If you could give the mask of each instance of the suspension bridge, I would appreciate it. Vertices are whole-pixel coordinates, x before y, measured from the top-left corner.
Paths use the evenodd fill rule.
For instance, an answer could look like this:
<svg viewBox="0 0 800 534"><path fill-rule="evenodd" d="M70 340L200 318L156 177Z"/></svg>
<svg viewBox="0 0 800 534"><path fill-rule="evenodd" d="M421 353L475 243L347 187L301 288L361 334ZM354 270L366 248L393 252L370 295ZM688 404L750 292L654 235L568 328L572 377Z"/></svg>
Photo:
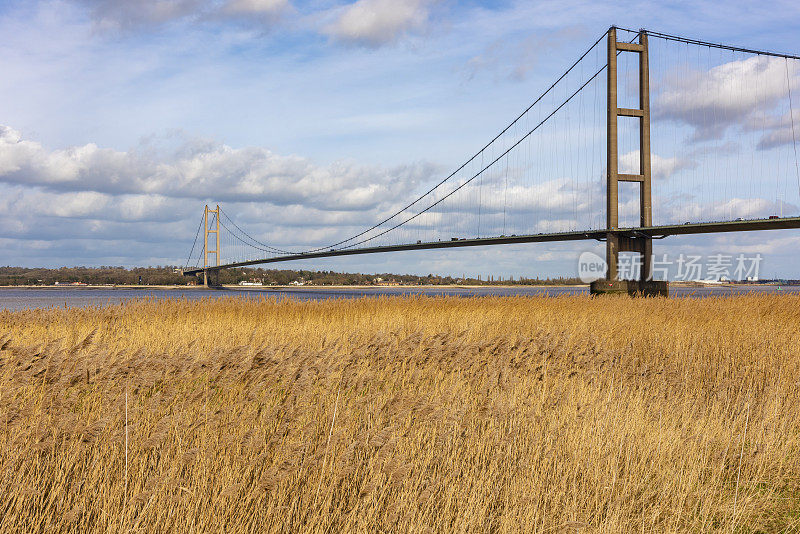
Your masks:
<svg viewBox="0 0 800 534"><path fill-rule="evenodd" d="M795 124L800 119L795 100L800 84L800 56L707 42L659 32L610 27L517 117L450 173L417 191L399 187L365 214L376 222L362 226L326 225L324 214L344 212L333 205L325 206L317 229L333 236L327 245L310 244L285 245L288 236L280 231L281 220L271 220L265 232L248 232L219 206L205 207L183 274L202 277L205 285L215 285L222 269L306 259L389 252L526 243L593 240L606 242L606 277L591 284L593 292L667 294L667 281L652 280L653 241L671 236L800 228L800 172ZM641 255L640 270L632 280L618 278L620 253Z"/></svg>

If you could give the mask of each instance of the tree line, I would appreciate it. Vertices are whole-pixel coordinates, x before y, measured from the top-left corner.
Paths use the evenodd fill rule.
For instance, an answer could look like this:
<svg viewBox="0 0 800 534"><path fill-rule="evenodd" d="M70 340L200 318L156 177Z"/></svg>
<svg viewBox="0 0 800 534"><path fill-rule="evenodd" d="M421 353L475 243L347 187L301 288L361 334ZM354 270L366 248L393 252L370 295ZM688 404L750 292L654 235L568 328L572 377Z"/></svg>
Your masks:
<svg viewBox="0 0 800 534"><path fill-rule="evenodd" d="M329 271L249 268L223 269L220 274L220 283L232 286L241 282L254 282L266 285L285 285L296 284L325 286L344 285L499 285L570 285L581 283L577 278L534 278L489 276L488 281L479 278L444 276L430 274L421 276L417 275L384 273L380 274L345 273ZM80 283L90 285L182 285L196 283L198 278L184 276L174 267L168 266L127 268L119 266L103 266L99 267L64 267L56 269L13 267L0 267L0 286L31 286Z"/></svg>

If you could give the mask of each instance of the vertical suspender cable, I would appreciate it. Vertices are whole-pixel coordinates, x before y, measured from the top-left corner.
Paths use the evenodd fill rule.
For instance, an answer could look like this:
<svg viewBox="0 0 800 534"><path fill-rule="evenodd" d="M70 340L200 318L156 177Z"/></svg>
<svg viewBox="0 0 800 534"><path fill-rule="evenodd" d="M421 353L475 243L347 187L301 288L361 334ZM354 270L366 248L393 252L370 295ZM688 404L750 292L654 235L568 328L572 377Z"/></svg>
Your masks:
<svg viewBox="0 0 800 534"><path fill-rule="evenodd" d="M791 86L789 78L788 63L788 58L784 58L785 64L786 76L790 110L790 116L795 163L797 181L799 195L800 193L800 167L798 163L797 144L795 130L793 108Z"/></svg>

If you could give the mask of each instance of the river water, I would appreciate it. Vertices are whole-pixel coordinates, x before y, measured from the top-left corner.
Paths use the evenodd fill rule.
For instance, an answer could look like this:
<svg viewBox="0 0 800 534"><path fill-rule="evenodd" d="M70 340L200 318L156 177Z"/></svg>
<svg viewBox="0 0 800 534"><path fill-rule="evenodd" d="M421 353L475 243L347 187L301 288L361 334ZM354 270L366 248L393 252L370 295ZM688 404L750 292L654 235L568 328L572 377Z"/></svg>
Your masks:
<svg viewBox="0 0 800 534"><path fill-rule="evenodd" d="M308 300L316 300L389 296L409 296L413 295L474 297L487 296L556 296L588 294L588 287L448 287L423 286L417 287L330 288L313 287L287 288L244 288L213 290L198 288L165 289L161 288L146 289L134 288L34 288L30 289L0 288L0 310L14 310L56 307L81 307L114 304L135 299L183 299L192 300L228 297L252 299L268 298ZM800 286L741 286L733 287L719 286L698 288L670 287L670 293L673 298L720 296L747 293L800 293Z"/></svg>

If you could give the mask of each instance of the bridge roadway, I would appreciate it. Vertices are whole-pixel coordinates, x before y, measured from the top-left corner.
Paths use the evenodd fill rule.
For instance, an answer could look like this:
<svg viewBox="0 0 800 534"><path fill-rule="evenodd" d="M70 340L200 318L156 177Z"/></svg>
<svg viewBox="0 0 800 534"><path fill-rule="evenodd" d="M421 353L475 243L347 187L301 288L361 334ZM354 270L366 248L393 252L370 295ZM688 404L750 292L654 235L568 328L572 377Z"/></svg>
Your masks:
<svg viewBox="0 0 800 534"><path fill-rule="evenodd" d="M428 242L356 248L346 248L285 255L208 267L209 271L271 263L308 259L388 252L496 245L521 243L587 240L604 240L611 231L607 230L582 231L504 236L495 237ZM786 229L800 229L800 217L764 219L702 223L690 223L679 225L669 225L645 227L621 228L612 232L624 237L647 237L659 239L669 236L714 233ZM185 276L197 275L203 272L203 268L182 270Z"/></svg>

